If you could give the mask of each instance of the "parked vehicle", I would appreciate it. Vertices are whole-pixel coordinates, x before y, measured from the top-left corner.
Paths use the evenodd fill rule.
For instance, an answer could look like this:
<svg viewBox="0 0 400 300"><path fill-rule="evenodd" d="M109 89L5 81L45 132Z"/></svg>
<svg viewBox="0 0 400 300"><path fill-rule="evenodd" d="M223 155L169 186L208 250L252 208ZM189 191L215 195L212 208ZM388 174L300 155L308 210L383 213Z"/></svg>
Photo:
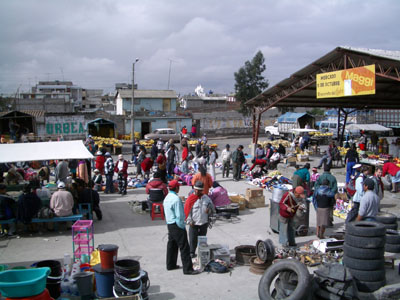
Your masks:
<svg viewBox="0 0 400 300"><path fill-rule="evenodd" d="M167 141L171 139L172 139L176 142L179 142L181 139L181 134L175 131L174 129L170 128L160 128L155 130L151 133L145 135L144 138L146 140L158 140L160 137L163 141ZM190 138L190 134L189 133L184 135L184 137Z"/></svg>
<svg viewBox="0 0 400 300"><path fill-rule="evenodd" d="M267 136L267 138L270 138L271 136L278 137L279 135L278 124L276 121L273 126L266 126L265 128L265 132Z"/></svg>

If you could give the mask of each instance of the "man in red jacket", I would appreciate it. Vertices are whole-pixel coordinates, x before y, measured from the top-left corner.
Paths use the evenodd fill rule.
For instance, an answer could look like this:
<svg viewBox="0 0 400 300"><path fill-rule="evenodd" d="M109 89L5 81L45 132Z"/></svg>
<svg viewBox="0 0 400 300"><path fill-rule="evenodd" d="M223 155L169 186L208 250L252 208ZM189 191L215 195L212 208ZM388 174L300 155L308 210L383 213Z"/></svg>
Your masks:
<svg viewBox="0 0 400 300"><path fill-rule="evenodd" d="M392 193L396 193L397 191L396 186L399 182L400 184L400 167L399 167L395 164L393 162L389 161L390 162L386 162L383 166L382 172L382 176L386 176L386 174L389 174L391 182L392 187L391 191Z"/></svg>
<svg viewBox="0 0 400 300"><path fill-rule="evenodd" d="M128 171L127 173L128 167L128 163L124 158L122 154L121 153L118 157L119 161L115 164L114 171L118 174L119 186L119 194L126 195L127 193L127 185Z"/></svg>
<svg viewBox="0 0 400 300"><path fill-rule="evenodd" d="M303 201L305 197L304 188L301 186L297 186L294 190L286 192L282 197L279 204L279 242L285 247L296 246L295 240L295 236L294 219L296 212L300 205Z"/></svg>

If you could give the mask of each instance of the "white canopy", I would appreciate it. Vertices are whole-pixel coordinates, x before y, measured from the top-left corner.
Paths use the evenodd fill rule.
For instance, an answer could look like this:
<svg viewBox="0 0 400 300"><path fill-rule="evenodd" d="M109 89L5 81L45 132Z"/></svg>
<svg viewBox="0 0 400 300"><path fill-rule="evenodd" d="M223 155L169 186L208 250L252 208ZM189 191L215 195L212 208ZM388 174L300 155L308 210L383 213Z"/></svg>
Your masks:
<svg viewBox="0 0 400 300"><path fill-rule="evenodd" d="M314 129L298 128L294 128L293 130L292 128L292 132L296 133L311 132L315 132L319 131Z"/></svg>
<svg viewBox="0 0 400 300"><path fill-rule="evenodd" d="M346 126L346 129L350 131L364 130L365 131L373 131L380 132L387 131L391 131L392 129L385 127L379 124L351 124Z"/></svg>
<svg viewBox="0 0 400 300"><path fill-rule="evenodd" d="M82 141L79 140L75 141L42 142L28 143L4 144L0 144L0 163L4 163L26 161L58 160L61 159L90 159L94 157L87 149Z"/></svg>

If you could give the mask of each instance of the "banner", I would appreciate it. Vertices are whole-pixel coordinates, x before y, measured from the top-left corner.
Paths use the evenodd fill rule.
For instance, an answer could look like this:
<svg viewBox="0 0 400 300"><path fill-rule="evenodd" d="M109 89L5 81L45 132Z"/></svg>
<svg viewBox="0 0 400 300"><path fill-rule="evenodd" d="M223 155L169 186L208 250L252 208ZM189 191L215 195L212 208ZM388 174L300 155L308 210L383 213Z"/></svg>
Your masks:
<svg viewBox="0 0 400 300"><path fill-rule="evenodd" d="M332 98L341 97L362 95L375 94L375 65L369 65L367 66L326 73L317 74L317 86L316 93L317 98Z"/></svg>

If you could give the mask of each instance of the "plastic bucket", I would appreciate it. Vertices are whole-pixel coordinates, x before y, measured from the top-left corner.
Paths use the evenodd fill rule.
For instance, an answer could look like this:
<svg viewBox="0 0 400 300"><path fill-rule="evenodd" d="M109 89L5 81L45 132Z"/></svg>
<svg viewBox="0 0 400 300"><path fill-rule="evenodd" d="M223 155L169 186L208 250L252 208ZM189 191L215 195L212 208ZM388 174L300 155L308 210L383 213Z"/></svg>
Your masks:
<svg viewBox="0 0 400 300"><path fill-rule="evenodd" d="M141 278L142 274L140 272L140 263L135 260L125 259L127 260L119 260L115 262L115 277L114 275L115 283L114 288L117 295L132 295L140 293L142 289L142 283Z"/></svg>
<svg viewBox="0 0 400 300"><path fill-rule="evenodd" d="M29 297L41 294L45 290L46 286L46 278L50 273L50 269L46 267L46 268L29 269L21 270L11 270L5 271L0 273L0 292L2 296L8 298L12 298Z"/></svg>
<svg viewBox="0 0 400 300"><path fill-rule="evenodd" d="M103 298L107 297L111 297L113 296L114 274L114 269L105 269L101 268L101 264L96 264L93 268L95 272L96 286L97 290L97 294L98 296Z"/></svg>
<svg viewBox="0 0 400 300"><path fill-rule="evenodd" d="M117 245L109 244L103 244L98 246L98 247L100 254L100 259L101 267L104 269L110 269L114 268L114 264L117 259L118 249L119 248Z"/></svg>
<svg viewBox="0 0 400 300"><path fill-rule="evenodd" d="M19 300L51 300L54 298L51 298L51 297L48 290L46 289L40 294L35 296L29 297L17 298ZM14 298L6 298L6 300L11 300L16 299Z"/></svg>
<svg viewBox="0 0 400 300"><path fill-rule="evenodd" d="M36 264L36 267L49 267L51 271L48 277L47 278L46 288L47 288L52 298L56 299L60 297L61 291L61 282L63 275L62 269L60 261L52 260L44 260L46 261L41 261Z"/></svg>
<svg viewBox="0 0 400 300"><path fill-rule="evenodd" d="M80 296L87 296L92 294L93 292L93 273L89 272L78 272L73 277L77 284Z"/></svg>

